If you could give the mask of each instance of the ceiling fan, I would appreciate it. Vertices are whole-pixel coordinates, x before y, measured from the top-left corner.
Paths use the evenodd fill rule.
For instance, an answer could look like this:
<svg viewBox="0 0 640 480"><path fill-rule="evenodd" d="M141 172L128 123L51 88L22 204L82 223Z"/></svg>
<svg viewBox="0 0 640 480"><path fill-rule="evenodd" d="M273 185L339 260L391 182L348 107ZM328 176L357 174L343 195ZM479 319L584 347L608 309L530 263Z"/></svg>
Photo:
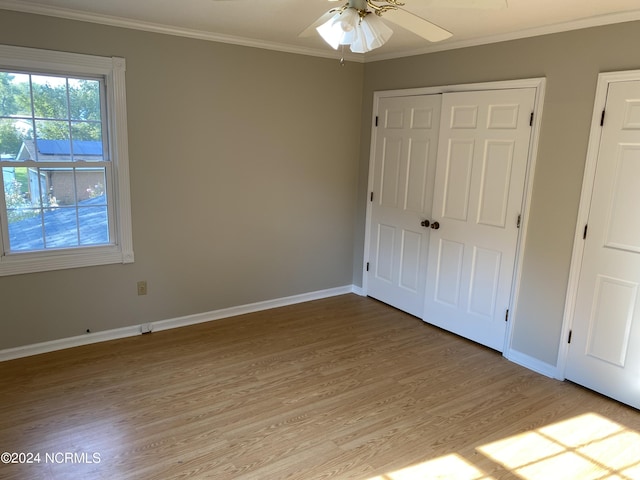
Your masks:
<svg viewBox="0 0 640 480"><path fill-rule="evenodd" d="M310 36L317 31L327 43L336 49L341 45L348 45L353 53L364 53L379 47L388 41L394 31L381 19L384 13L384 18L405 29L410 31L431 42L437 42L450 38L453 34L445 29L429 21L402 8L406 4L398 0L348 0L345 4L336 8L332 8L301 33L300 36ZM430 6L440 6L450 8L505 8L508 0L432 0L428 2ZM340 0L328 0L334 2Z"/></svg>

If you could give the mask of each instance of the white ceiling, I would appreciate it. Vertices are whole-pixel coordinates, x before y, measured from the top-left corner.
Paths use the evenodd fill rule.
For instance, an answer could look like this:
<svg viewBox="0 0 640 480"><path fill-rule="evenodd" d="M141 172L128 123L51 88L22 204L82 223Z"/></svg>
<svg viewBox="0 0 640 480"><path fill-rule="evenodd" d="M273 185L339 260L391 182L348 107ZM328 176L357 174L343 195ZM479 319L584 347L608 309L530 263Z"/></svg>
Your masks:
<svg viewBox="0 0 640 480"><path fill-rule="evenodd" d="M15 10L204 39L312 55L339 58L341 54L325 44L319 36L298 37L301 32L329 9L342 3L330 3L326 0L0 0L0 9ZM507 0L509 7L501 9L467 8L454 8L446 5L460 0L405 0L405 9L431 21L453 33L453 37L443 42L431 43L387 21L395 33L386 45L363 56L345 52L345 59L357 61L370 61L430 52L600 25L636 20L640 20L640 0Z"/></svg>

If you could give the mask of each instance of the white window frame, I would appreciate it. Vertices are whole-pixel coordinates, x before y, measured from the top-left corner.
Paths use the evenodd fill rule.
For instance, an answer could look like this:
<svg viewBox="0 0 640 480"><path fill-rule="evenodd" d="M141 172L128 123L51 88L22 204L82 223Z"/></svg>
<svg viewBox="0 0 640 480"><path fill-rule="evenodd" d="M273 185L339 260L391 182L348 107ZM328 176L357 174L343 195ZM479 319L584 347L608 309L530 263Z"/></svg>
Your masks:
<svg viewBox="0 0 640 480"><path fill-rule="evenodd" d="M113 194L109 202L113 216L108 219L114 225L114 238L109 246L82 247L10 253L0 234L0 276L20 274L119 263L133 263L134 259L132 233L130 195L125 80L126 61L122 58L114 57L105 57L0 45L0 68L8 70L14 69L27 72L48 73L69 76L98 76L104 78L106 94L105 103L107 112L106 139L112 162L112 176L106 180L113 185ZM0 222L6 230L6 212L0 212Z"/></svg>

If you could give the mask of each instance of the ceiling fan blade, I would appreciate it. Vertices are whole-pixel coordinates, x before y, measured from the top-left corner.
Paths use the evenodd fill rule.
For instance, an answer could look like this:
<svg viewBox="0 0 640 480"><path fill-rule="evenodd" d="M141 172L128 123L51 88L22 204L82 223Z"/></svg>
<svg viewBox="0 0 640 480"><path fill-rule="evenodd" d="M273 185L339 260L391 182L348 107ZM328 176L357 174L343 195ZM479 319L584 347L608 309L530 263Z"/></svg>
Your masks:
<svg viewBox="0 0 640 480"><path fill-rule="evenodd" d="M306 28L298 34L298 37L309 37L317 35L316 27L320 26L329 20L336 12L332 10L327 12Z"/></svg>
<svg viewBox="0 0 640 480"><path fill-rule="evenodd" d="M402 9L395 10L391 10L385 13L384 18L422 37L431 42L436 42L444 40L451 37L452 33L414 14Z"/></svg>
<svg viewBox="0 0 640 480"><path fill-rule="evenodd" d="M441 8L459 8L482 9L502 9L507 8L507 0L430 0L430 6Z"/></svg>

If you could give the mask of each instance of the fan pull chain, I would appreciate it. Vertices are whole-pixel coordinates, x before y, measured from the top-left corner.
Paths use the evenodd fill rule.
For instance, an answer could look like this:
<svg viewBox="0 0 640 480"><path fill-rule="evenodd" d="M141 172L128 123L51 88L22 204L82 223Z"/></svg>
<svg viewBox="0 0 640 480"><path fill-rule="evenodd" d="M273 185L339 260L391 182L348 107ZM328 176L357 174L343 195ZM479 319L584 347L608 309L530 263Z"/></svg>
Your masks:
<svg viewBox="0 0 640 480"><path fill-rule="evenodd" d="M341 45L341 55L340 64L343 68L345 66L344 51L344 45L345 44Z"/></svg>

